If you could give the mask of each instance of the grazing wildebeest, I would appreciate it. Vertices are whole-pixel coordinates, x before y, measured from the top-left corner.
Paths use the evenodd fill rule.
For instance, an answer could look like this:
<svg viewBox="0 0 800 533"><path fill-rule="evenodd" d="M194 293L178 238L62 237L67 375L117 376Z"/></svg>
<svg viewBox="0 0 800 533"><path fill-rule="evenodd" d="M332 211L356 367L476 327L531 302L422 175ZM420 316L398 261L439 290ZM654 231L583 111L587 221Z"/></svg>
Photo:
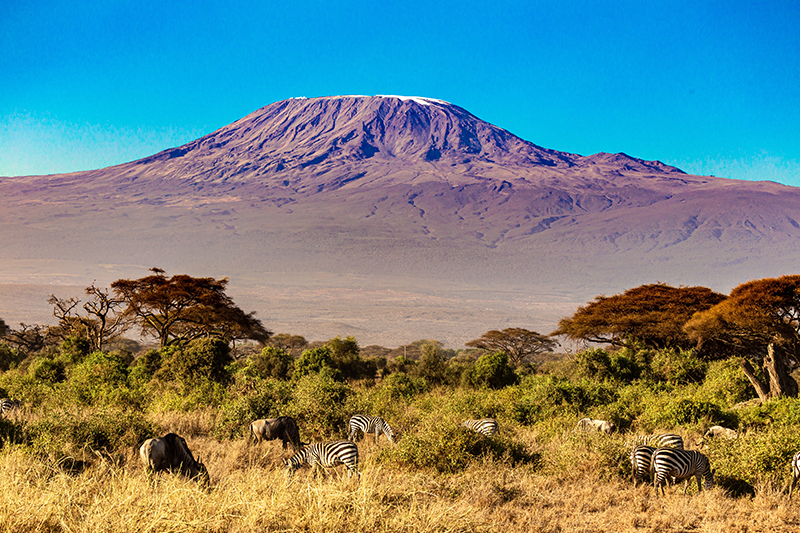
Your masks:
<svg viewBox="0 0 800 533"><path fill-rule="evenodd" d="M295 453L301 449L304 443L300 442L299 431L296 422L292 417L282 416L274 419L263 419L254 421L250 425L250 435L247 443L255 441L258 445L261 441L279 439L283 442L283 449L287 450L287 443L291 445Z"/></svg>
<svg viewBox="0 0 800 533"><path fill-rule="evenodd" d="M698 441L698 445L703 446L705 441L710 438L715 438L722 437L728 439L734 439L738 437L738 433L734 430L730 429L720 426L712 426L705 432L702 438Z"/></svg>
<svg viewBox="0 0 800 533"><path fill-rule="evenodd" d="M579 432L601 432L607 434L611 434L615 429L615 424L602 420L587 418L582 418L577 424L574 431Z"/></svg>
<svg viewBox="0 0 800 533"><path fill-rule="evenodd" d="M195 460L184 439L176 434L170 433L162 437L149 439L142 444L139 451L140 459L149 470L153 472L167 471L172 472L178 472L183 475L193 478L200 477L201 481L207 482L209 478L207 468L199 460Z"/></svg>

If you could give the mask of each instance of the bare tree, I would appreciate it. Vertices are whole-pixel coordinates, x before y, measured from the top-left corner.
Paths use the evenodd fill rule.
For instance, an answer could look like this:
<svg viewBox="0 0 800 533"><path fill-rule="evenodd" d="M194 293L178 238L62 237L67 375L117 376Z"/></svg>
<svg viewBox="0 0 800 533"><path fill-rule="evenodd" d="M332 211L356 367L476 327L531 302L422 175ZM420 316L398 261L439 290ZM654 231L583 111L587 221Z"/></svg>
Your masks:
<svg viewBox="0 0 800 533"><path fill-rule="evenodd" d="M63 337L74 336L88 339L92 351L101 350L106 343L121 334L128 325L124 320L122 312L122 300L111 296L108 289L97 288L94 283L85 289L86 294L92 298L81 305L85 314L81 315L76 310L82 301L74 297L67 299L60 299L52 294L48 301L53 307L53 313L59 322L58 326Z"/></svg>

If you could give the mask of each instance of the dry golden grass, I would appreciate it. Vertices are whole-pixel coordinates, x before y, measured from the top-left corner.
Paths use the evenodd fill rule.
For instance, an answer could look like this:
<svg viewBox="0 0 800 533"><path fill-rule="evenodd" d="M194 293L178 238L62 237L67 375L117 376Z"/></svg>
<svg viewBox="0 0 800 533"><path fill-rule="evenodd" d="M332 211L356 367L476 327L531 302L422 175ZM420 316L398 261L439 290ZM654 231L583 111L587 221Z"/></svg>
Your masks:
<svg viewBox="0 0 800 533"><path fill-rule="evenodd" d="M207 465L212 479L208 488L172 474L150 477L138 463L133 451L118 464L101 457L83 472L71 473L12 447L0 452L0 530L15 532L42 531L99 532L192 532L309 531L376 532L413 531L470 532L492 531L575 532L626 531L649 532L712 531L739 532L800 531L800 511L788 498L767 488L758 488L755 498L732 499L718 489L684 497L682 487L670 489L667 496L659 499L648 485L634 489L627 480L603 481L590 473L556 475L524 467L517 468L477 461L460 475L442 476L385 467L374 462L378 448L389 445L382 439L376 446L369 438L361 442L361 479L347 479L342 467L314 478L308 469L300 470L290 481L283 472L281 458L287 456L276 442L249 447L243 441L219 442L205 437L187 438L190 447Z"/></svg>

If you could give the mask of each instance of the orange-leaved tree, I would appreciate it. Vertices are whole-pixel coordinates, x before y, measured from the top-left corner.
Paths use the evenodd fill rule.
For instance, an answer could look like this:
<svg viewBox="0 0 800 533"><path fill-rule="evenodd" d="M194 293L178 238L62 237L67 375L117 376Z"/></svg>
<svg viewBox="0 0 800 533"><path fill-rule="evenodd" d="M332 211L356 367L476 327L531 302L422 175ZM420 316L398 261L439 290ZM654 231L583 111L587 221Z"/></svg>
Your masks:
<svg viewBox="0 0 800 533"><path fill-rule="evenodd" d="M705 287L674 287L661 283L643 285L612 296L598 296L585 306L579 307L572 317L563 318L551 336L564 336L570 339L621 346L632 346L639 344L654 348L691 348L694 344L682 327L696 312L706 310L725 300L725 296Z"/></svg>
<svg viewBox="0 0 800 533"><path fill-rule="evenodd" d="M183 343L197 338L214 336L229 341L237 339L251 339L261 342L266 341L271 334L252 313L243 312L225 292L228 278L196 277L185 275L166 276L164 270L152 268L152 275L133 280L121 279L112 283L111 287L125 306L123 313L126 318L142 329L142 333L152 335L159 339L161 347L176 343Z"/></svg>
<svg viewBox="0 0 800 533"><path fill-rule="evenodd" d="M776 278L767 278L749 281L734 288L727 299L708 309L695 315L685 326L685 331L697 344L701 353L709 357L726 357L737 356L741 358L741 366L762 400L784 396L797 396L798 385L789 372L800 363L800 274ZM762 371L760 376L755 367L760 367Z"/></svg>

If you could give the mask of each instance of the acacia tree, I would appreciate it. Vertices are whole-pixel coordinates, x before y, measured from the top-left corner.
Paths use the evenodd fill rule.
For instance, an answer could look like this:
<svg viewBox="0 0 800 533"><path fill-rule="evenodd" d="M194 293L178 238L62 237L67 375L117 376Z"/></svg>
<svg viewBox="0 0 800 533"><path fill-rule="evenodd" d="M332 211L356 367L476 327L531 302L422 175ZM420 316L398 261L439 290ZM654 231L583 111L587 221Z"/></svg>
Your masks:
<svg viewBox="0 0 800 533"><path fill-rule="evenodd" d="M77 298L61 299L52 294L47 302L54 307L53 313L59 322L58 330L62 338L73 336L88 339L92 351L101 350L106 342L118 336L125 330L127 326L122 313L122 300L115 298L109 294L109 290L96 287L94 283L85 289L86 294L92 298L81 305L86 315L80 315L76 310L81 301Z"/></svg>
<svg viewBox="0 0 800 533"><path fill-rule="evenodd" d="M123 314L129 322L140 327L143 334L149 334L158 338L162 348L172 343L184 343L200 337L216 336L229 341L240 339L251 339L261 342L266 341L271 334L252 313L244 313L225 292L228 278L217 279L209 277L196 278L188 275L175 275L169 278L161 268L151 268L152 275L133 280L123 279L112 282L111 287L125 306Z"/></svg>
<svg viewBox="0 0 800 533"><path fill-rule="evenodd" d="M797 382L790 376L790 371L800 363L800 275L778 277L750 281L734 288L727 299L705 311L697 313L685 326L685 331L697 344L699 352L707 357L740 357L742 368L762 400L783 396L796 396L798 392ZM759 366L763 372L763 377L755 370Z"/></svg>
<svg viewBox="0 0 800 533"><path fill-rule="evenodd" d="M723 301L726 297L705 287L674 287L661 283L643 285L612 296L598 296L586 306L579 307L572 317L563 318L551 336L562 335L573 340L584 340L590 342L632 347L638 343L654 348L674 347L687 349L693 346L693 342L683 329L684 324L697 312L706 310Z"/></svg>
<svg viewBox="0 0 800 533"><path fill-rule="evenodd" d="M501 331L497 330L491 330L483 334L480 338L465 343L466 346L478 348L490 353L499 352L505 353L513 366L519 366L527 358L541 353L550 352L558 343L547 336L522 328L506 328Z"/></svg>

